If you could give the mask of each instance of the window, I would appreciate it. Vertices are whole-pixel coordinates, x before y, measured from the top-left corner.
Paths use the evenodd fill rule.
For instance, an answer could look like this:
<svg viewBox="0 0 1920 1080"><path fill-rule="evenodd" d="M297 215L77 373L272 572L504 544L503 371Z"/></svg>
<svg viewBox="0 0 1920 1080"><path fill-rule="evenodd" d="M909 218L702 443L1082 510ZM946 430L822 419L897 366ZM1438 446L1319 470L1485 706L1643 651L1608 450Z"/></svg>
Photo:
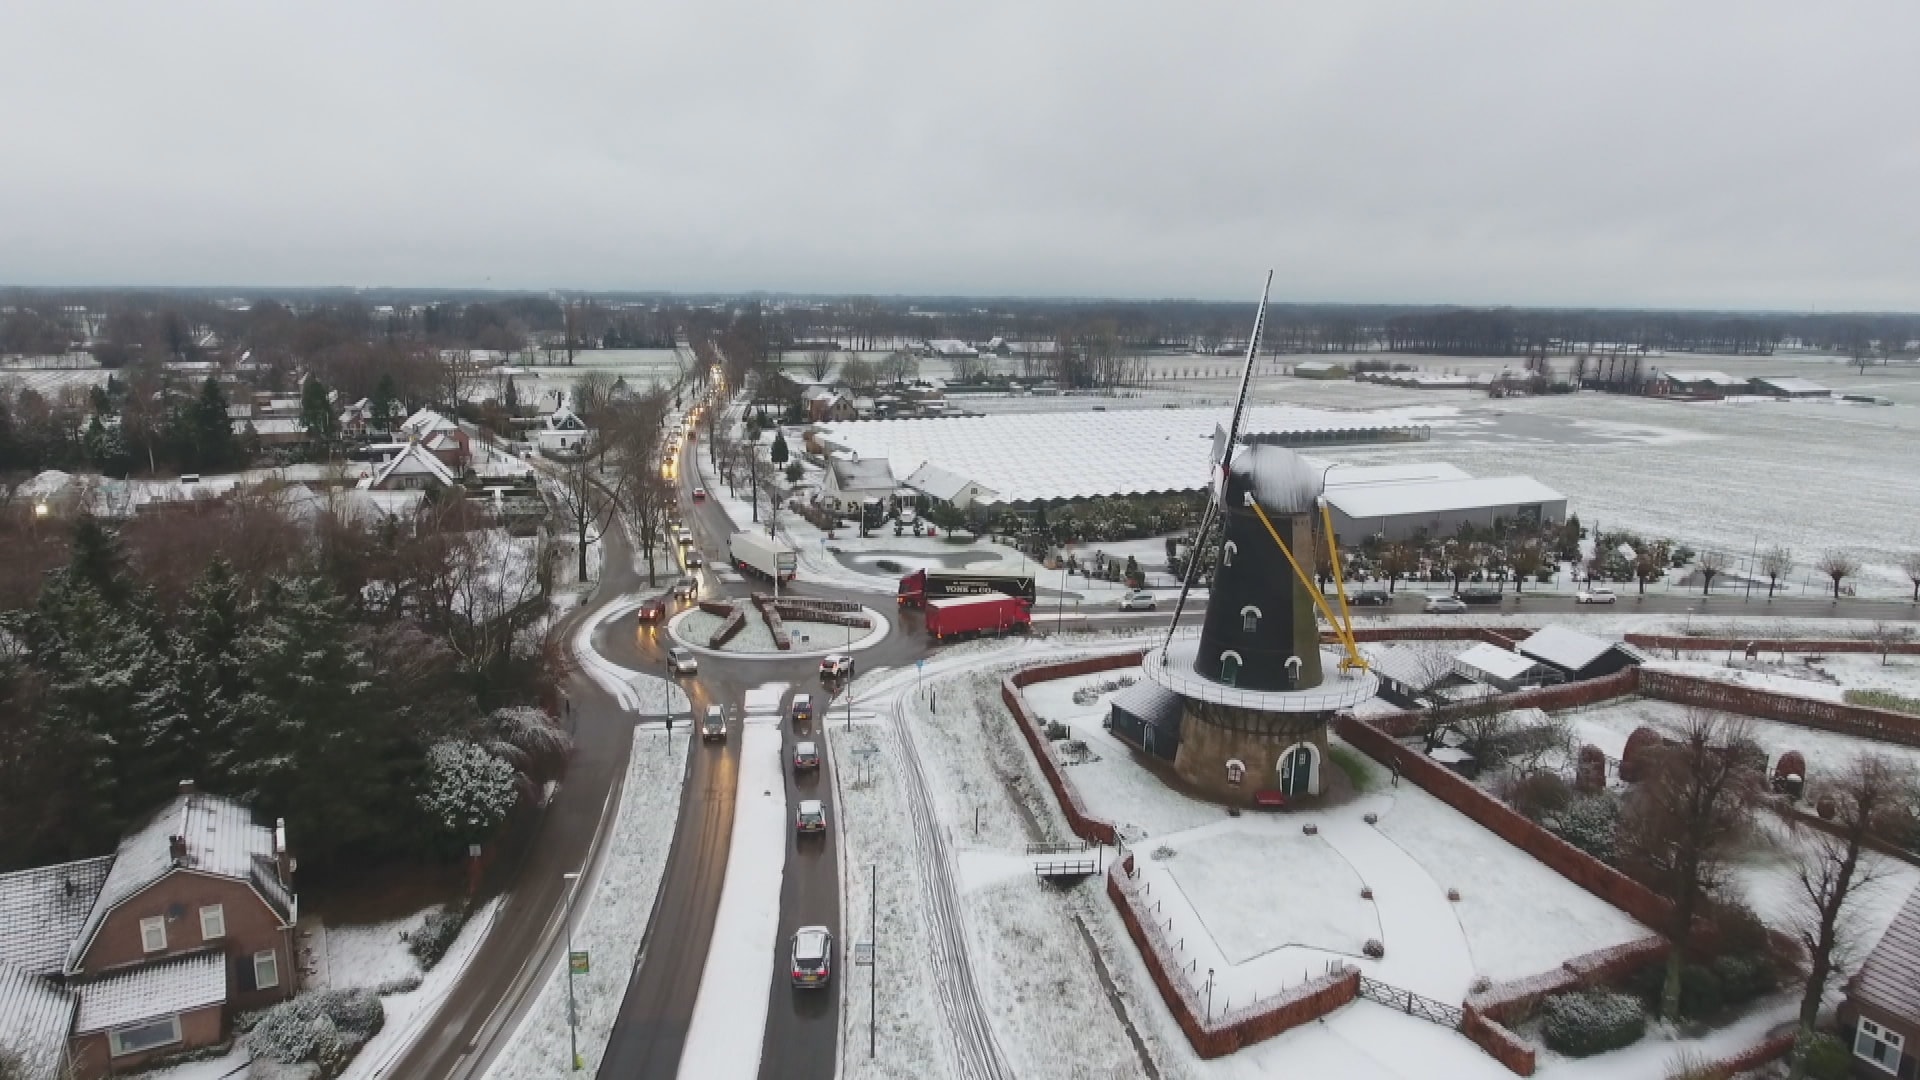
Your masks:
<svg viewBox="0 0 1920 1080"><path fill-rule="evenodd" d="M108 1032L111 1056L120 1056L139 1052L179 1042L182 1038L178 1016L171 1016Z"/></svg>
<svg viewBox="0 0 1920 1080"><path fill-rule="evenodd" d="M1221 681L1229 686L1237 685L1237 675L1242 663L1242 659L1237 652L1228 651L1221 654Z"/></svg>
<svg viewBox="0 0 1920 1080"><path fill-rule="evenodd" d="M265 950L254 954L253 960L256 989L270 989L278 986L277 953L272 950Z"/></svg>
<svg viewBox="0 0 1920 1080"><path fill-rule="evenodd" d="M1228 541L1223 545L1220 562L1224 566L1231 567L1233 564L1233 557L1237 550L1237 544L1232 541Z"/></svg>
<svg viewBox="0 0 1920 1080"><path fill-rule="evenodd" d="M143 950L150 953L165 951L167 947L166 920L163 915L141 919L140 925Z"/></svg>
<svg viewBox="0 0 1920 1080"><path fill-rule="evenodd" d="M207 941L217 940L225 937L224 915L223 906L217 904L200 907L200 914L201 937Z"/></svg>
<svg viewBox="0 0 1920 1080"><path fill-rule="evenodd" d="M1247 633L1253 633L1257 631L1259 621L1262 615L1261 611L1257 607L1247 606L1242 609L1241 614L1243 622L1243 631Z"/></svg>
<svg viewBox="0 0 1920 1080"><path fill-rule="evenodd" d="M1891 1074L1898 1074L1905 1037L1863 1017L1859 1023L1854 1049L1856 1057L1869 1062Z"/></svg>

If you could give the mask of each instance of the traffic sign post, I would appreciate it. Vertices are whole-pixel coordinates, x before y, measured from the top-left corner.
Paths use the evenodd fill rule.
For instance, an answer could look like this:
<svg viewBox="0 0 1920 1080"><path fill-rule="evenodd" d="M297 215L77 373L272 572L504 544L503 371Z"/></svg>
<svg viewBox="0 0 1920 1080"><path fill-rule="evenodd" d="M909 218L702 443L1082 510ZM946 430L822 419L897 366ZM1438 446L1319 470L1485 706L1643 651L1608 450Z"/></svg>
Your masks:
<svg viewBox="0 0 1920 1080"><path fill-rule="evenodd" d="M873 942L857 942L855 946L855 965L861 967L869 967L873 965L874 947Z"/></svg>
<svg viewBox="0 0 1920 1080"><path fill-rule="evenodd" d="M586 950L570 950L569 955L569 975L586 975L590 973L590 952Z"/></svg>

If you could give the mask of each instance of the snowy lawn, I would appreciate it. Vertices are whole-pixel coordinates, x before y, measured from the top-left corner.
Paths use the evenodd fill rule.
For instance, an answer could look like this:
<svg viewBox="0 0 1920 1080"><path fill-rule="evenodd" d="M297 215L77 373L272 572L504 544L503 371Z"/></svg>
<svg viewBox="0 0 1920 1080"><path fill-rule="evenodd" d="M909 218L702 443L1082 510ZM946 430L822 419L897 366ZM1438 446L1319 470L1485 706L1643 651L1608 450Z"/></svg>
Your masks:
<svg viewBox="0 0 1920 1080"><path fill-rule="evenodd" d="M1171 789L1134 760L1135 750L1113 737L1103 726L1112 697L1120 690L1103 691L1092 704L1075 704L1073 697L1079 690L1114 683L1121 677L1139 679L1139 669L1135 668L1035 684L1023 690L1028 706L1042 722L1053 721L1070 725L1072 738L1084 741L1098 758L1074 765L1068 770L1090 813L1121 825L1126 836L1150 838L1224 820L1225 809L1189 798Z"/></svg>
<svg viewBox="0 0 1920 1080"><path fill-rule="evenodd" d="M1725 651L1681 653L1678 659L1652 661L1648 667L1822 700L1841 701L1848 690L1881 690L1920 700L1920 655L1891 655L1884 660L1878 654L1836 653L1812 657L1807 654L1787 653L1784 662L1777 653L1765 652L1750 662L1741 653L1730 657Z"/></svg>
<svg viewBox="0 0 1920 1080"><path fill-rule="evenodd" d="M834 624L782 619L793 648L784 652L777 649L769 626L758 610L748 604L744 627L717 651L728 654L772 654L784 657L803 657L837 651L857 651L871 647L884 639L890 631L890 624L884 615L871 609L863 609L869 620L869 628L865 630ZM690 608L669 620L669 633L680 643L703 652L716 652L709 644L713 633L726 619L697 608Z"/></svg>
<svg viewBox="0 0 1920 1080"><path fill-rule="evenodd" d="M577 901L573 946L590 953L590 973L574 977L582 1054L590 1069L597 1066L641 946L677 823L690 729L683 727L671 737L658 725L637 728L629 766L621 787L619 810L607 838L597 880L586 885ZM567 991L564 962L556 950L547 984L485 1075L498 1080L571 1077L568 1058Z"/></svg>
<svg viewBox="0 0 1920 1080"><path fill-rule="evenodd" d="M1163 861L1230 963L1238 965L1285 945L1306 945L1357 956L1367 940L1381 935L1374 904L1360 895L1365 884L1351 866L1321 835L1221 827L1218 831L1162 846L1149 843L1135 851L1149 860Z"/></svg>
<svg viewBox="0 0 1920 1080"><path fill-rule="evenodd" d="M408 949L404 937L422 924L428 915L440 910L440 904L404 917L376 924L326 926L323 931L323 941L315 951L320 969L306 981L306 986L336 989L352 987L376 987L386 982L423 974L418 962Z"/></svg>

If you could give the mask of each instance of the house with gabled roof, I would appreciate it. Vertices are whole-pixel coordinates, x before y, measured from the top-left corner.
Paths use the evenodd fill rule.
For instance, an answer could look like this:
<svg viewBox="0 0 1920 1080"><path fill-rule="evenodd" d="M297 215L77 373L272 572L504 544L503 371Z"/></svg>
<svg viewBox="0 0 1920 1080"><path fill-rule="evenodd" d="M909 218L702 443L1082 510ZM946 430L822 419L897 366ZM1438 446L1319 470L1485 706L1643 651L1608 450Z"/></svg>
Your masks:
<svg viewBox="0 0 1920 1080"><path fill-rule="evenodd" d="M932 500L949 505L963 512L976 502L993 502L996 494L993 490L958 473L940 467L929 462L924 462L903 481L905 486Z"/></svg>
<svg viewBox="0 0 1920 1080"><path fill-rule="evenodd" d="M585 421L570 408L562 406L544 418L541 426L534 431L535 441L542 453L551 456L555 454L578 454L583 452L591 435L591 431Z"/></svg>
<svg viewBox="0 0 1920 1080"><path fill-rule="evenodd" d="M123 838L113 855L0 874L0 1035L43 1049L58 1035L65 1064L83 1079L123 1072L168 1055L221 1042L233 1016L292 997L297 979L292 933L298 914L283 826L257 826L246 803L195 791L191 784Z"/></svg>
<svg viewBox="0 0 1920 1080"><path fill-rule="evenodd" d="M1599 638L1568 627L1558 625L1545 627L1519 642L1517 652L1558 670L1569 680L1583 680L1602 677L1644 662L1645 656L1631 645Z"/></svg>
<svg viewBox="0 0 1920 1080"><path fill-rule="evenodd" d="M1920 1063L1920 888L1910 894L1857 973L1848 981L1838 1013L1843 1037L1853 1056L1853 1076L1912 1080Z"/></svg>
<svg viewBox="0 0 1920 1080"><path fill-rule="evenodd" d="M417 441L444 464L455 469L465 468L470 459L469 435L456 422L429 408L422 408L403 421L398 434Z"/></svg>
<svg viewBox="0 0 1920 1080"><path fill-rule="evenodd" d="M457 483L457 478L438 456L428 452L424 444L418 441L409 441L400 452L377 466L363 484L367 489L380 491L421 490L438 490L450 487Z"/></svg>

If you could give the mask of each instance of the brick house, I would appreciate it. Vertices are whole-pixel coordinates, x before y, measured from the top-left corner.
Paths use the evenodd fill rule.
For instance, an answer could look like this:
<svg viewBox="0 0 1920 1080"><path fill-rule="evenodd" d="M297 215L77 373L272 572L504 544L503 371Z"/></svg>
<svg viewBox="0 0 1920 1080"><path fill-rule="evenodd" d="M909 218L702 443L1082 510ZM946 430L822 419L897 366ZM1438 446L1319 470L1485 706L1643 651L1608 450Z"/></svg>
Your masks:
<svg viewBox="0 0 1920 1080"><path fill-rule="evenodd" d="M409 440L399 453L377 466L364 483L369 489L383 491L418 490L436 491L454 486L458 481L452 472L439 457L429 452L420 441Z"/></svg>
<svg viewBox="0 0 1920 1080"><path fill-rule="evenodd" d="M1854 1077L1913 1080L1920 1057L1920 889L1914 890L1848 985L1839 1012L1842 1038L1852 1051Z"/></svg>
<svg viewBox="0 0 1920 1080"><path fill-rule="evenodd" d="M163 1056L220 1042L233 1015L287 999L297 990L292 933L298 914L283 828L254 825L248 805L195 791L185 783L180 794L122 839L114 855L0 875L0 1032L11 1031L45 1047L57 1032L75 1074L86 1079L126 1071Z"/></svg>
<svg viewBox="0 0 1920 1080"><path fill-rule="evenodd" d="M399 434L417 441L444 464L454 469L464 469L470 460L469 438L466 432L454 421L431 409L422 408L401 423Z"/></svg>

